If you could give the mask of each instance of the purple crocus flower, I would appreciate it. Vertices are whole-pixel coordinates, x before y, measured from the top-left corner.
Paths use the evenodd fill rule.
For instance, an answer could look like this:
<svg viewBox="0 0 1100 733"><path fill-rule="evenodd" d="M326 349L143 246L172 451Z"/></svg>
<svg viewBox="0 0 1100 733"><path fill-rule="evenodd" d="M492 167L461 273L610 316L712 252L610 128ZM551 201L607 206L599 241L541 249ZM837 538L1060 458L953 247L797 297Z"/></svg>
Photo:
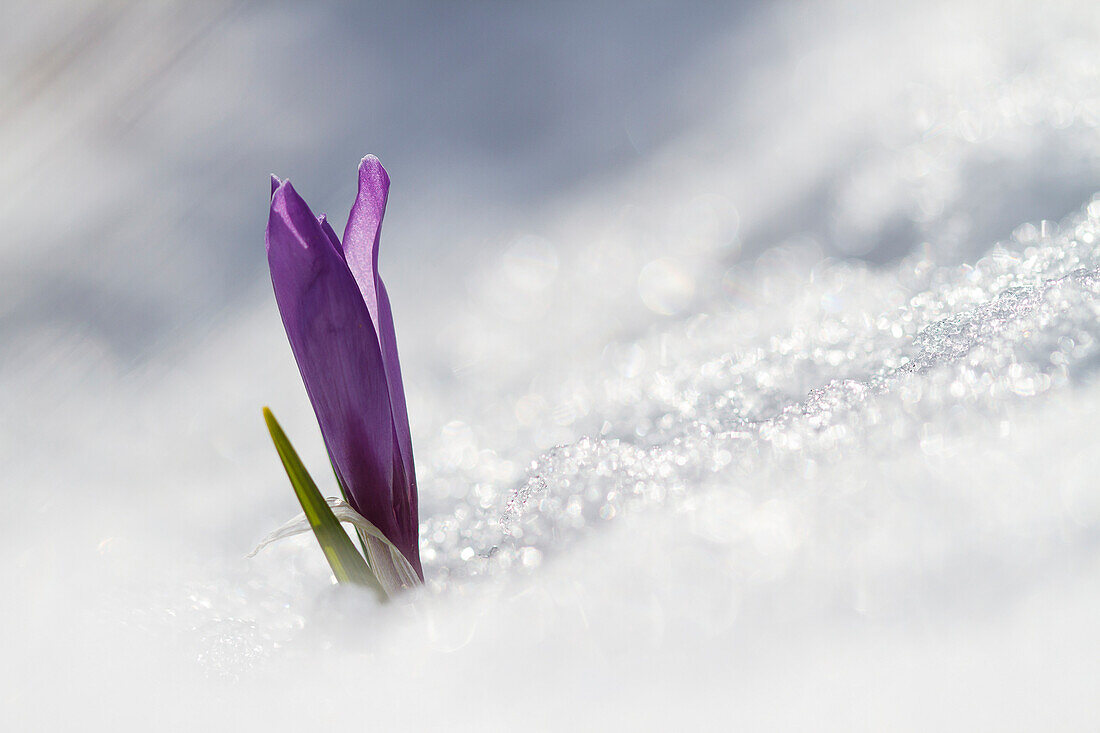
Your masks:
<svg viewBox="0 0 1100 733"><path fill-rule="evenodd" d="M417 495L410 432L390 303L378 271L378 249L381 225L387 203L389 176L377 158L369 155L360 162L358 194L341 241L323 215L317 218L291 185L272 176L272 196L265 240L271 276L282 320L333 465L349 504L392 542L418 576L414 579L380 540L364 535L369 563L385 588L397 588L424 579L418 549Z"/></svg>

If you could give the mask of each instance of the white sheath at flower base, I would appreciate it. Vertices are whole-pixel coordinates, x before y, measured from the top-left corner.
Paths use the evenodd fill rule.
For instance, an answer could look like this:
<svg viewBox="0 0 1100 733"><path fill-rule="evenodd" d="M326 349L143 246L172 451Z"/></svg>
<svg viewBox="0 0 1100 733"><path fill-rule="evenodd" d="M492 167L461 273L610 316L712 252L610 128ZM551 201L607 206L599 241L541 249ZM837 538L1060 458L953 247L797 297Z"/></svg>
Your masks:
<svg viewBox="0 0 1100 733"><path fill-rule="evenodd" d="M402 590L422 584L415 570L401 552L386 538L382 532L341 498L327 497L326 501L339 521L354 526L367 552L367 562L387 595L391 596ZM272 543L312 531L305 514L300 513L261 540L246 557L251 558Z"/></svg>

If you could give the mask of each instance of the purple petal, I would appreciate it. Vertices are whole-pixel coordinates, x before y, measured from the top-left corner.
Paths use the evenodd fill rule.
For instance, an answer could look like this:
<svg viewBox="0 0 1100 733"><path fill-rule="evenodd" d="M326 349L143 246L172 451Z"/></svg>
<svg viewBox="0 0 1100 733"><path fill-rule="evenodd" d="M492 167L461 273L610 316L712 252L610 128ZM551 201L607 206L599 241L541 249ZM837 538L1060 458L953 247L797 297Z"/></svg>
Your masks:
<svg viewBox="0 0 1100 733"><path fill-rule="evenodd" d="M377 285L378 246L381 226L387 202L390 181L388 175L376 157L368 155L361 162L359 168L359 182L357 198L352 207L344 233L343 250L350 270L355 278L376 328L379 324Z"/></svg>
<svg viewBox="0 0 1100 733"><path fill-rule="evenodd" d="M393 420L395 446L400 454L398 464L402 467L407 500L411 509L411 519L414 525L418 524L417 513L417 488L413 460L411 433L398 355L396 336L388 294L382 281L377 278L379 318L381 325L379 337L390 395ZM413 562L419 569L419 562Z"/></svg>
<svg viewBox="0 0 1100 733"><path fill-rule="evenodd" d="M330 456L352 506L375 525L411 559L417 557L418 530L416 524L408 525L404 510L400 522L394 507L407 501L404 496L395 496L393 424L388 382L376 333L356 282L322 226L288 181L279 186L272 198L266 241L272 280L282 319Z"/></svg>
<svg viewBox="0 0 1100 733"><path fill-rule="evenodd" d="M338 237L330 223L329 223L325 214L321 214L318 218L318 222L335 251L343 258L343 251Z"/></svg>
<svg viewBox="0 0 1100 733"><path fill-rule="evenodd" d="M282 183L278 177L271 173L271 196L274 197L275 192Z"/></svg>
<svg viewBox="0 0 1100 733"><path fill-rule="evenodd" d="M378 272L378 255L381 226L387 202L390 182L387 172L376 157L369 155L360 162L358 195L350 213L343 240L343 252L349 268L355 278L379 335L391 401L396 449L396 462L401 466L404 480L396 492L406 503L407 520L412 528L417 526L417 493L409 423L400 368L395 331L389 298ZM418 552L413 563L420 572Z"/></svg>

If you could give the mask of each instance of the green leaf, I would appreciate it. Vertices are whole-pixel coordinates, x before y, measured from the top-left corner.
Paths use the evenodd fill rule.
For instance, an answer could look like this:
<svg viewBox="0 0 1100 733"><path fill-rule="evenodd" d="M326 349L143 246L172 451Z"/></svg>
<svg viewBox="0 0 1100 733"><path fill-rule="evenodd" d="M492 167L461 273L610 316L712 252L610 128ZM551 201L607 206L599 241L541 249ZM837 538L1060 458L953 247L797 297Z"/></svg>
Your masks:
<svg viewBox="0 0 1100 733"><path fill-rule="evenodd" d="M284 467L308 521L338 582L366 586L375 589L384 600L386 595L364 559L355 548L348 536L323 497L269 408L263 407L265 421Z"/></svg>

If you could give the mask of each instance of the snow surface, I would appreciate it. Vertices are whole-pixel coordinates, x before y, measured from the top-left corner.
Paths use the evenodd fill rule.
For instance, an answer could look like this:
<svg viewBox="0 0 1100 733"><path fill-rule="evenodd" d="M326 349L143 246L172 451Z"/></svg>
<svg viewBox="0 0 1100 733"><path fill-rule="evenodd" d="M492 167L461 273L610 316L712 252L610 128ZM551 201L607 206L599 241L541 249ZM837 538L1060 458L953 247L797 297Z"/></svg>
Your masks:
<svg viewBox="0 0 1100 733"><path fill-rule="evenodd" d="M133 363L87 329L8 329L0 380L6 405L0 424L5 472L3 716L11 730L323 730L338 726L383 730L759 730L1094 730L1100 721L1100 450L1100 193L1100 29L1092 3L1032 6L972 3L890 8L877 5L793 5L754 13L683 66L672 103L694 113L667 139L542 201L507 238L476 247L458 272L446 253L421 282L393 224L386 232L383 269L395 301L421 490L421 546L428 586L389 606L333 585L311 537L294 538L245 560L253 544L296 511L258 410L269 403L319 479L326 476L323 450L271 298L262 286L209 321L205 331ZM751 36L770 39L746 62L737 54ZM395 201L404 195L401 170L391 168Z"/></svg>

